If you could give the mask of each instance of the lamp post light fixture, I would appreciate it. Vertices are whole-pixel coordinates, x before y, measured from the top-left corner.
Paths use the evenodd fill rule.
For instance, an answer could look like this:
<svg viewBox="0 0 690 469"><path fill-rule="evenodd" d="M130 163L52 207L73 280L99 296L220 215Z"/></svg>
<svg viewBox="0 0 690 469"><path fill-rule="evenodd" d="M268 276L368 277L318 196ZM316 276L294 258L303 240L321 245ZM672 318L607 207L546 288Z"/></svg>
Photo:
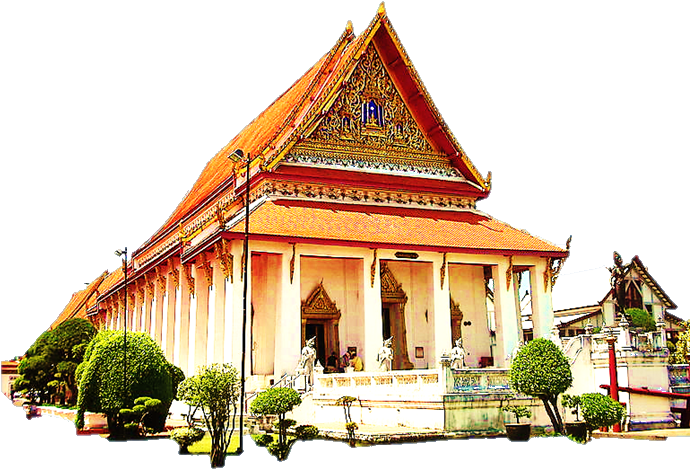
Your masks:
<svg viewBox="0 0 690 469"><path fill-rule="evenodd" d="M243 453L243 420L245 400L245 373L246 351L247 296L248 281L247 276L249 252L248 253L249 239L249 217L250 213L249 206L250 168L251 157L249 152L245 155L241 149L236 149L232 154L228 155L229 159L237 163L246 162L246 184L244 197L245 211L244 253L243 272L243 305L242 336L241 375L240 408L239 430L240 434L238 453Z"/></svg>
<svg viewBox="0 0 690 469"><path fill-rule="evenodd" d="M124 313L123 320L124 330L123 363L123 406L127 406L127 358L126 354L127 342L127 262L128 258L127 253L127 247L122 250L118 249L114 252L116 256L121 258L125 256L122 262L124 275Z"/></svg>

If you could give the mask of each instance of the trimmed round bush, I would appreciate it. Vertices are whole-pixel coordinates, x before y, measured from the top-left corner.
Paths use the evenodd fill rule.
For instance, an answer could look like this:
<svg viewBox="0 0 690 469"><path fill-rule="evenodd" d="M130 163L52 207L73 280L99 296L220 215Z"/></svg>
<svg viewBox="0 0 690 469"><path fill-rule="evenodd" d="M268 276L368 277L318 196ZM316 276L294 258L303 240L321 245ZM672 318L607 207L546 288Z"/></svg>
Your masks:
<svg viewBox="0 0 690 469"><path fill-rule="evenodd" d="M590 430L598 428L611 426L621 422L625 414L625 410L624 406L607 395L596 393L588 393L580 395L580 406L584 420Z"/></svg>
<svg viewBox="0 0 690 469"><path fill-rule="evenodd" d="M184 427L173 429L170 433L170 438L178 444L180 448L180 453L186 454L189 446L202 440L205 434L205 431L196 427Z"/></svg>
<svg viewBox="0 0 690 469"><path fill-rule="evenodd" d="M103 413L108 417L109 430L117 432L117 417L120 409L128 408L136 412L146 413L145 403L151 398L161 402L158 408L149 412L144 422L145 426L153 429L157 432L163 430L168 410L176 394L177 386L184 375L179 369L167 361L161 349L150 336L141 332L127 332L126 369L127 390L124 389L124 331L102 331L91 341L85 353L84 361L76 371L79 386L77 427L83 426L83 416L86 411ZM149 396L137 399L138 405L133 401L140 396Z"/></svg>

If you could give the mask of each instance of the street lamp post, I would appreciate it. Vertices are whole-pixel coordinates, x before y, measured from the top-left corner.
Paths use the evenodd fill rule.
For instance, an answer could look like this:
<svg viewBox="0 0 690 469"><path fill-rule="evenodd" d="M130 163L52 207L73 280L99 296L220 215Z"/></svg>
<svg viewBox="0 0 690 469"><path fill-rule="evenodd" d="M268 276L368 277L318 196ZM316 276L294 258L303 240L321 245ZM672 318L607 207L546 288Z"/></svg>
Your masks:
<svg viewBox="0 0 690 469"><path fill-rule="evenodd" d="M249 206L250 168L251 157L249 151L245 158L246 168L246 183L244 199L245 207L244 257L243 267L243 309L242 332L241 380L240 407L240 419L239 426L240 436L238 452L243 453L243 420L245 400L245 378L246 344L247 302L248 279L247 278L249 251L248 253L249 241L249 217L250 213ZM241 149L237 149L227 157L235 162L242 162L245 155Z"/></svg>
<svg viewBox="0 0 690 469"><path fill-rule="evenodd" d="M124 282L123 289L124 287L124 316L123 320L124 330L123 365L123 406L127 406L127 357L126 353L127 343L127 247L122 250L119 249L115 251L115 255L119 257L124 256L123 262Z"/></svg>

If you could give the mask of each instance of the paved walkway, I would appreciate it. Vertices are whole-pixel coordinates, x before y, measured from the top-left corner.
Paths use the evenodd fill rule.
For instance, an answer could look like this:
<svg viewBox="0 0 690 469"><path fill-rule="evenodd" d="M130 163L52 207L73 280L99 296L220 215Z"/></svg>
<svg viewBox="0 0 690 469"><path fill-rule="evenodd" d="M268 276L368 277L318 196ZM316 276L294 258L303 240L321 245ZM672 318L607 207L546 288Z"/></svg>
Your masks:
<svg viewBox="0 0 690 469"><path fill-rule="evenodd" d="M637 431L617 433L607 432L601 432L595 431L592 436L595 438L610 438L631 439L654 440L665 440L670 437L690 437L690 429L675 428L673 429L647 430L643 431Z"/></svg>

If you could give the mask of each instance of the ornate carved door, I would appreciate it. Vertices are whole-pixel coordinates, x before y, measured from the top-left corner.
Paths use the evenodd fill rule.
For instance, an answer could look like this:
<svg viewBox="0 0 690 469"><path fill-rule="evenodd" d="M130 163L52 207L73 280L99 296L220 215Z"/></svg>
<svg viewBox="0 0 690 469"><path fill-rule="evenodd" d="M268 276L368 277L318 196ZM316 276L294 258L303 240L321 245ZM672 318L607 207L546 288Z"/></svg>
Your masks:
<svg viewBox="0 0 690 469"><path fill-rule="evenodd" d="M382 334L382 338L386 339L392 336L393 360L392 369L413 369L414 365L409 358L407 343L407 335L405 317L405 306L407 302L407 296L389 268L386 262L381 261L381 285L382 319L383 327ZM388 337L384 336L389 333Z"/></svg>
<svg viewBox="0 0 690 469"><path fill-rule="evenodd" d="M341 314L335 303L331 300L321 282L302 304L301 309L302 328L301 341L302 347L314 334L317 338L317 355L322 366L326 365L325 360L331 353L335 351L337 356L341 355L340 351L339 334L339 321Z"/></svg>

